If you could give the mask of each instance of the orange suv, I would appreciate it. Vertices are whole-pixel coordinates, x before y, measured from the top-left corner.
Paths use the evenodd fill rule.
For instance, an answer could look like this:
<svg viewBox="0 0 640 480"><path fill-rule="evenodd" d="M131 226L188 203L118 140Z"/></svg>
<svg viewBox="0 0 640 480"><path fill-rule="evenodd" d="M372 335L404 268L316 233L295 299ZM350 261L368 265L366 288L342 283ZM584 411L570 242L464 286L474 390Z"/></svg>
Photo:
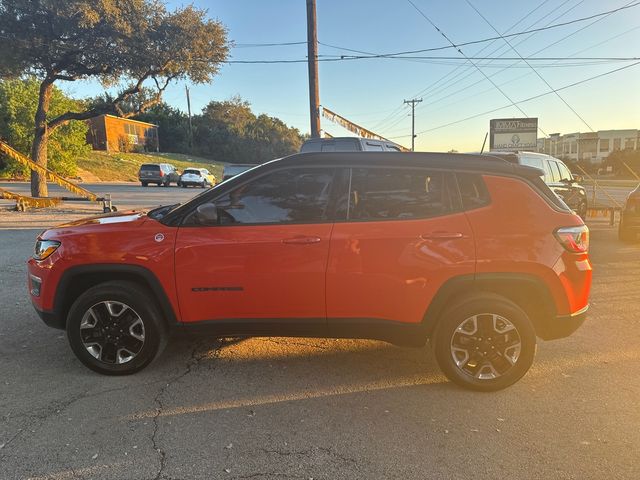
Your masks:
<svg viewBox="0 0 640 480"><path fill-rule="evenodd" d="M495 390L509 386L525 374L533 362L537 338L555 339L571 334L585 318L591 281L588 227L542 182L540 170L485 156L429 153L304 153L269 162L230 179L182 205L164 206L145 213L132 212L96 217L44 231L37 240L34 257L29 261L29 289L34 306L46 324L66 330L72 350L87 367L104 374L129 374L144 368L162 349L172 329L198 329L221 336L306 336L379 339L402 345L421 346L430 340L442 371L455 383L477 390Z"/></svg>

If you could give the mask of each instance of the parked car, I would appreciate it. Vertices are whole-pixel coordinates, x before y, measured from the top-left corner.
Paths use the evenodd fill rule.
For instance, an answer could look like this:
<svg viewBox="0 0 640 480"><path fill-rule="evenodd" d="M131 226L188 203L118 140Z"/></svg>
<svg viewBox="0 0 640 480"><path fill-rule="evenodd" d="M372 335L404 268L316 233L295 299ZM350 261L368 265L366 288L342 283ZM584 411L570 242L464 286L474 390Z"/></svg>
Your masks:
<svg viewBox="0 0 640 480"><path fill-rule="evenodd" d="M637 240L640 233L640 184L628 196L624 208L621 213L621 217L619 225L619 239L623 241L630 241Z"/></svg>
<svg viewBox="0 0 640 480"><path fill-rule="evenodd" d="M258 164L230 164L224 166L223 171L223 182L237 175L253 168Z"/></svg>
<svg viewBox="0 0 640 480"><path fill-rule="evenodd" d="M515 153L507 152L490 152L485 155L497 156L514 163L537 168L545 173L541 176L545 182L564 202L584 219L586 217L588 206L586 190L580 183L583 180L581 176L572 174L569 168L560 160L549 155L531 152L519 152Z"/></svg>
<svg viewBox="0 0 640 480"><path fill-rule="evenodd" d="M402 151L401 147L393 142L371 139L356 137L334 137L330 138L314 138L306 140L302 145L300 151L301 153L318 152L345 152L368 151L373 151L398 152Z"/></svg>
<svg viewBox="0 0 640 480"><path fill-rule="evenodd" d="M145 188L149 183L154 183L158 186L168 187L172 182L177 184L180 178L180 174L173 165L165 163L160 164L142 164L139 170L138 177L141 184Z"/></svg>
<svg viewBox="0 0 640 480"><path fill-rule="evenodd" d="M187 168L180 177L178 185L183 187L194 186L198 186L202 188L215 185L216 181L215 177L207 169L201 168Z"/></svg>
<svg viewBox="0 0 640 480"><path fill-rule="evenodd" d="M95 217L47 230L37 238L34 256L28 263L28 285L33 305L47 325L65 329L72 349L81 362L97 372L113 375L134 373L149 364L164 347L169 332L176 329L194 330L220 336L308 336L379 339L402 345L422 346L430 339L438 362L446 376L462 386L478 390L497 390L513 384L527 372L533 362L537 337L547 340L565 337L579 327L586 317L591 280L588 228L546 185L537 170L478 155L385 153L300 154L269 162L227 181L181 205Z"/></svg>

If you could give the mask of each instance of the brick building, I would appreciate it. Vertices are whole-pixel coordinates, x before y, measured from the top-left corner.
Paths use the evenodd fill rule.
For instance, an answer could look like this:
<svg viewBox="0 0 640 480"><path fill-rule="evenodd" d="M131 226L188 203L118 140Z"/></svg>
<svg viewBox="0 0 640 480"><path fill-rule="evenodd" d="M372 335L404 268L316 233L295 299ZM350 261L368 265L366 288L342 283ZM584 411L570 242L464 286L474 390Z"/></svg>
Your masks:
<svg viewBox="0 0 640 480"><path fill-rule="evenodd" d="M94 150L105 150L109 152L148 151L159 151L158 126L153 124L130 119L122 118L110 115L102 115L94 118L87 121L89 128L87 136L87 142L91 145Z"/></svg>

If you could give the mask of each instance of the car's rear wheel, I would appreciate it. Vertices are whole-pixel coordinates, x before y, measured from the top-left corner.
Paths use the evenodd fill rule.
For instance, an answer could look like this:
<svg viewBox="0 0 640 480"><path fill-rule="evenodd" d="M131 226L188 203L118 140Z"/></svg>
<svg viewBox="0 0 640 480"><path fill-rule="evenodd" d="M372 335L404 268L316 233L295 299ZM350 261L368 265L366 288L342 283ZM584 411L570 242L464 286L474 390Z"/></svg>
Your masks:
<svg viewBox="0 0 640 480"><path fill-rule="evenodd" d="M207 184L207 182L205 181L203 181L200 186L201 188L205 188Z"/></svg>
<svg viewBox="0 0 640 480"><path fill-rule="evenodd" d="M493 391L505 388L518 381L531 367L535 355L536 345L535 331L526 313L514 303L500 295L484 294L480 296L471 297L457 304L443 314L433 338L436 357L441 369L450 380L466 388L481 391Z"/></svg>
<svg viewBox="0 0 640 480"><path fill-rule="evenodd" d="M85 366L99 373L110 375L123 375L135 373L150 363L163 350L167 340L167 328L153 298L145 289L134 283L126 282L108 282L92 287L81 295L74 303L69 312L66 325L68 339L72 349L77 357Z"/></svg>
<svg viewBox="0 0 640 480"><path fill-rule="evenodd" d="M148 183L146 182L141 182L142 187L147 187L148 185Z"/></svg>

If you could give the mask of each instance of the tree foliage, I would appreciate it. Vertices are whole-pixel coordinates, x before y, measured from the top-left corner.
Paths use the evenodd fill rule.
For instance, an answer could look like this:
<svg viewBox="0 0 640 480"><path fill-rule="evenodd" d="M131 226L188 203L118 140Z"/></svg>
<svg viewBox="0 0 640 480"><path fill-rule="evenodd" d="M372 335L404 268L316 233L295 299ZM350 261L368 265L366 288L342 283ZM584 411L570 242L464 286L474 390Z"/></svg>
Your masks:
<svg viewBox="0 0 640 480"><path fill-rule="evenodd" d="M640 176L640 150L633 150L627 149L625 150L618 150L611 153L604 161L602 165L604 168L611 166L615 175L624 178L636 178L636 175ZM630 169L636 174L633 175Z"/></svg>
<svg viewBox="0 0 640 480"><path fill-rule="evenodd" d="M210 81L229 54L225 28L220 22L206 18L206 11L188 5L170 13L161 0L0 0L0 78L18 78L28 74L39 79L38 105L34 117L35 132L31 155L32 159L43 166L47 166L47 145L51 132L73 120L84 120L105 113L111 113L126 117L136 113L122 109L123 104L142 92L147 84L156 92L135 109L139 112L159 103L163 92L171 81L183 79L198 83ZM114 87L119 91L102 103L81 111L71 110L54 115L50 111L51 94L54 83L58 81L74 81L83 79L97 79L107 88ZM32 177L32 194L37 195L46 194L46 182L34 171Z"/></svg>
<svg viewBox="0 0 640 480"><path fill-rule="evenodd" d="M303 139L299 131L286 125L282 120L262 114L257 117L252 111L249 103L237 96L228 100L211 102L197 115L192 118L193 132L193 146L189 145L188 115L163 103L134 118L142 121L157 124L159 128L160 147L162 151L181 153L192 153L218 161L238 163L258 163L298 152Z"/></svg>
<svg viewBox="0 0 640 480"><path fill-rule="evenodd" d="M37 108L39 85L37 80L32 78L24 80L0 80L0 137L9 142L12 146L25 155L29 155L34 137L33 119ZM76 159L89 154L90 148L86 143L87 125L83 122L72 122L58 129L51 135L49 149L49 168L56 172L65 176L72 176L76 174ZM59 88L53 88L50 111L53 116L69 111L81 111L83 103L72 99L67 96ZM0 157L0 172L11 175L27 175L29 170L14 162L10 161L3 162Z"/></svg>

